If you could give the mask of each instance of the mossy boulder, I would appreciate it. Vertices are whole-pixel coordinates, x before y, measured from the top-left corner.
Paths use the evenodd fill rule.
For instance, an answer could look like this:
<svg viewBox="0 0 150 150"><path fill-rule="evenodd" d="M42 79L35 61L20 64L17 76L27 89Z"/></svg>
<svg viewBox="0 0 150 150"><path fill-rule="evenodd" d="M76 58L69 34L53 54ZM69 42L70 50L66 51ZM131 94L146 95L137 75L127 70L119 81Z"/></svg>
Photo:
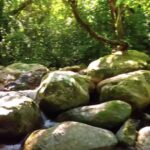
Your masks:
<svg viewBox="0 0 150 150"><path fill-rule="evenodd" d="M69 120L81 122L91 125L92 125L105 128L113 128L120 125L122 123L128 119L130 115L132 110L130 105L122 101L116 100L96 105L86 106L72 109L58 116L58 121L62 121Z"/></svg>
<svg viewBox="0 0 150 150"><path fill-rule="evenodd" d="M15 63L10 65L9 65L3 69L3 70L7 72L12 73L18 76L23 73L29 72L30 71L34 71L32 72L39 70L47 72L50 70L48 68L40 64L36 64L32 63L34 64L19 63Z"/></svg>
<svg viewBox="0 0 150 150"><path fill-rule="evenodd" d="M117 132L116 135L117 138L120 143L126 146L134 146L136 141L137 133L136 129L137 127L137 123L138 125L137 121L136 121L132 119L128 119Z"/></svg>
<svg viewBox="0 0 150 150"><path fill-rule="evenodd" d="M84 105L88 103L89 101L89 90L91 83L90 79L88 77L69 71L53 71L55 72L48 73L44 78L39 87L39 89L37 97L40 101L41 109L42 107L44 112L50 113L62 111L68 109L82 105Z"/></svg>
<svg viewBox="0 0 150 150"><path fill-rule="evenodd" d="M29 98L16 93L17 92L12 92L7 93L1 93L0 100L0 141L4 143L7 142L9 143L10 142L19 140L22 136L24 136L28 133L32 131L38 127L40 127L41 122L41 118L39 109L37 105L35 104L33 100Z"/></svg>
<svg viewBox="0 0 150 150"><path fill-rule="evenodd" d="M87 69L87 74L92 77L95 82L98 82L102 80L107 78L112 77L119 74L130 72L137 70L143 69L147 69L150 61L150 57L147 55L145 53L133 50L128 50L127 52L123 54L119 52L114 53L110 55L106 55L106 56L99 58L101 59L96 60L89 64L88 68Z"/></svg>
<svg viewBox="0 0 150 150"><path fill-rule="evenodd" d="M48 129L34 131L27 139L24 144L23 149L24 150L109 150L113 148L117 143L117 139L116 138L112 132L107 130L91 126L82 123L74 122L65 122L53 127Z"/></svg>
<svg viewBox="0 0 150 150"><path fill-rule="evenodd" d="M139 110L143 109L149 105L150 103L150 71L142 70L138 70L140 71L135 71L130 73L122 74L108 79L104 80L98 84L98 90L101 94L100 98L104 101L114 100L117 99L125 101L129 103L133 106L134 109L138 109Z"/></svg>

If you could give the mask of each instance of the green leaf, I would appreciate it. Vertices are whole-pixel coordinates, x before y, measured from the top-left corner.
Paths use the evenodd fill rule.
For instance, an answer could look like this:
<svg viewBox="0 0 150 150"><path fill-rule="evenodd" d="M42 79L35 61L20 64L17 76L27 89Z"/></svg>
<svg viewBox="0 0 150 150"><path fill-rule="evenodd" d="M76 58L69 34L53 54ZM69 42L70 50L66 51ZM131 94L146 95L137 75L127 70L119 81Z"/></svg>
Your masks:
<svg viewBox="0 0 150 150"><path fill-rule="evenodd" d="M130 0L116 0L116 5L117 7L123 4L125 4Z"/></svg>

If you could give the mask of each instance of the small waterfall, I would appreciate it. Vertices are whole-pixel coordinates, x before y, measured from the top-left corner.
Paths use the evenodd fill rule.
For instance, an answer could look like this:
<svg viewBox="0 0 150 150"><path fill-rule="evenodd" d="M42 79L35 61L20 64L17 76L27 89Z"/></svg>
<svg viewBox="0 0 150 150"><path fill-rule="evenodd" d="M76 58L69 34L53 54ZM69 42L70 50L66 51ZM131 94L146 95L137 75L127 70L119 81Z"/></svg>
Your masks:
<svg viewBox="0 0 150 150"><path fill-rule="evenodd" d="M43 112L41 112L41 114L43 121L43 128L48 128L53 126L57 123L56 122L49 119L45 116Z"/></svg>

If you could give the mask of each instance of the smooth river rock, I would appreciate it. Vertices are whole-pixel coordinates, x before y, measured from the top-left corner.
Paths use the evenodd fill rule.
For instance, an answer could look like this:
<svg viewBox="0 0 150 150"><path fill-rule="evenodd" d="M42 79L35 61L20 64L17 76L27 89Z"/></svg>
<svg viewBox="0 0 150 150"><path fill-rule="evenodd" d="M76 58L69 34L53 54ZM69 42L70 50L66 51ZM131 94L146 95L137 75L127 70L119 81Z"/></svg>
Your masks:
<svg viewBox="0 0 150 150"><path fill-rule="evenodd" d="M5 144L5 142L8 143L14 141L16 141L27 134L35 129L39 128L41 124L41 118L40 111L38 107L33 100L29 98L19 94L15 93L9 93L7 94L2 96L1 94L0 99L0 142L4 141Z"/></svg>
<svg viewBox="0 0 150 150"><path fill-rule="evenodd" d="M104 129L91 126L82 123L74 122L65 122L48 129L38 130L33 132L27 139L24 144L23 149L24 150L112 150L115 145L117 144L117 140L114 134L110 131Z"/></svg>
<svg viewBox="0 0 150 150"><path fill-rule="evenodd" d="M70 120L75 121L86 123L90 125L106 128L113 128L117 126L118 126L129 118L131 114L132 110L131 106L129 104L122 101L116 100L112 101L111 101L95 105L87 106L80 107L72 109L59 115L57 119L60 121Z"/></svg>

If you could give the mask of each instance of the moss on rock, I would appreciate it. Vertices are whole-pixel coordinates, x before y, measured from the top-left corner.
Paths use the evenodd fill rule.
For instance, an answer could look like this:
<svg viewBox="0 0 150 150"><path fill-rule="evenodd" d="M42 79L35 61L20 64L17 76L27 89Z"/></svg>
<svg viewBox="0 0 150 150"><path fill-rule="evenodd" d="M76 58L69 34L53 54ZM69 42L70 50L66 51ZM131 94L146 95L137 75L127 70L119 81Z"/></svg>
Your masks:
<svg viewBox="0 0 150 150"><path fill-rule="evenodd" d="M117 140L114 134L110 131L103 129L87 125L82 123L74 122L65 122L53 127L45 130L39 130L34 132L29 136L25 142L23 149L24 150L112 150L115 145L117 144Z"/></svg>
<svg viewBox="0 0 150 150"><path fill-rule="evenodd" d="M119 125L125 121L130 115L132 110L130 105L122 101L116 100L108 102L107 102L96 105L87 106L76 108L73 109L66 112L65 112L58 117L58 120L61 121L69 120L81 122L96 126L106 128L113 128Z"/></svg>
<svg viewBox="0 0 150 150"><path fill-rule="evenodd" d="M16 74L20 75L21 74L26 72L40 70L44 70L48 72L50 70L48 68L40 64L33 64L19 63L16 63L9 65L3 69L5 71Z"/></svg>
<svg viewBox="0 0 150 150"><path fill-rule="evenodd" d="M136 109L140 109L140 110L144 108L150 104L150 71L143 70L139 70L134 72L123 74L107 79L99 83L98 88L98 89L101 94L101 99L104 101L108 101L111 99L119 99L125 101L129 103Z"/></svg>
<svg viewBox="0 0 150 150"><path fill-rule="evenodd" d="M90 79L85 76L69 71L57 71L49 73L45 76L40 86L37 98L40 99L41 103L40 104L45 108L42 110L49 112L57 112L75 107L86 104L89 102L89 89L91 84Z"/></svg>
<svg viewBox="0 0 150 150"><path fill-rule="evenodd" d="M143 69L147 69L150 61L150 57L147 55L145 53L133 50L128 50L127 53L126 53L122 55L121 53L117 52L110 55L105 56L89 64L88 68L87 69L87 74L93 78L96 82L98 82L102 80L107 78L112 77L119 74L130 72L137 70Z"/></svg>

